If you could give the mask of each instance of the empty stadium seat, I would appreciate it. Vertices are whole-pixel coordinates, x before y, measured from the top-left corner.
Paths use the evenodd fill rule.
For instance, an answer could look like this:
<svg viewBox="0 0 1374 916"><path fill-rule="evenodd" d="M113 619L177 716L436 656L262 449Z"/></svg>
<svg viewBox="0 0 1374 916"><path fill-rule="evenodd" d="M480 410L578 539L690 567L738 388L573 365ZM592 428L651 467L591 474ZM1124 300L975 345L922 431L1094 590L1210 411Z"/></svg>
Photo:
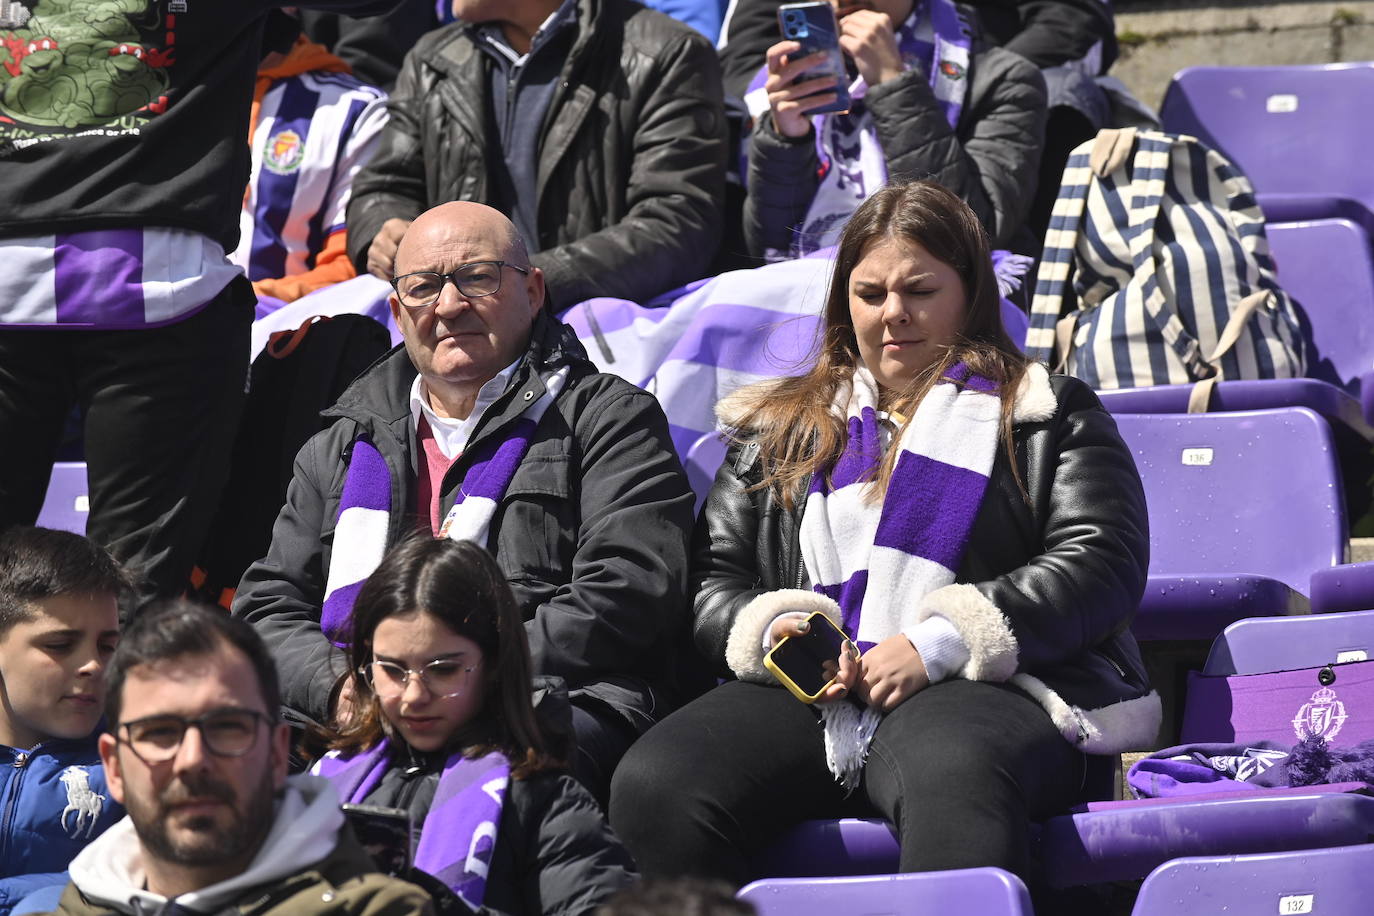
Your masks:
<svg viewBox="0 0 1374 916"><path fill-rule="evenodd" d="M36 522L39 526L58 529L85 535L89 508L86 466L85 462L59 462L54 464L43 506Z"/></svg>
<svg viewBox="0 0 1374 916"><path fill-rule="evenodd" d="M1131 449L1145 487L1150 521L1150 577L1133 630L1142 639L1213 639L1231 622L1247 617L1306 613L1311 573L1343 562L1347 532L1341 481L1328 424L1304 407L1283 409L1201 414L1128 414L1115 417L1122 435Z"/></svg>
<svg viewBox="0 0 1374 916"><path fill-rule="evenodd" d="M1026 886L1015 876L997 867L924 873L812 879L771 879L755 882L742 889L738 896L754 905L760 916L829 916L845 913L882 914L886 916L925 916L932 913L949 912L976 914L980 916L1029 916L1033 913Z"/></svg>
<svg viewBox="0 0 1374 916"><path fill-rule="evenodd" d="M1171 860L1153 871L1141 887L1131 916L1173 916L1183 911L1194 916L1232 916L1236 914L1320 914L1324 916L1362 916L1370 911L1371 874L1374 870L1374 845L1365 844L1324 849L1255 855L1190 857Z"/></svg>
<svg viewBox="0 0 1374 916"><path fill-rule="evenodd" d="M1290 66L1192 67L1176 74L1167 91L1160 111L1165 130L1197 136L1236 163L1250 178L1261 206L1270 221L1336 216L1351 219L1374 230L1374 170L1368 169L1367 156L1371 138L1370 99L1374 97L1374 62Z"/></svg>

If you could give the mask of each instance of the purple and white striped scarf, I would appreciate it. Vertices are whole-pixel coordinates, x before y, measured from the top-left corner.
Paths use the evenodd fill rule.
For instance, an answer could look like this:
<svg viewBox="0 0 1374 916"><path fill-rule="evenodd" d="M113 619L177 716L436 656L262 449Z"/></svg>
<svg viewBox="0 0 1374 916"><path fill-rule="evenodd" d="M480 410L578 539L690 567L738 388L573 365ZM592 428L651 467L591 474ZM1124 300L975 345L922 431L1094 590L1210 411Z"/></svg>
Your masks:
<svg viewBox="0 0 1374 916"><path fill-rule="evenodd" d="M333 644L342 648L349 643L348 631L353 605L364 582L381 563L387 548L392 491L390 471L380 453L366 438L355 439L343 489L321 614L321 628ZM483 440L463 479L456 502L441 525L440 535L486 546L490 525L499 503L529 449L536 427L567 382L569 368L565 366L543 378L546 391L525 409L505 437Z"/></svg>
<svg viewBox="0 0 1374 916"><path fill-rule="evenodd" d="M954 581L992 469L1000 427L1001 405L997 385L958 363L923 398L895 446L901 450L880 503L864 496L887 446L885 424L878 412L878 386L866 366L856 369L849 390L842 389L833 408L847 416L848 438L844 451L831 472L814 475L798 534L805 568L815 591L833 598L840 605L842 629L864 650L915 626L922 597ZM821 705L829 768L848 788L855 786L881 714L846 702Z"/></svg>
<svg viewBox="0 0 1374 916"><path fill-rule="evenodd" d="M416 868L440 880L474 911L481 908L499 828L502 807L510 779L510 765L505 755L495 752L473 760L456 753L446 761L431 806L423 821L413 863ZM391 759L389 740L384 739L377 746L347 759L332 751L317 762L311 770L333 783L344 803L363 803L395 762Z"/></svg>

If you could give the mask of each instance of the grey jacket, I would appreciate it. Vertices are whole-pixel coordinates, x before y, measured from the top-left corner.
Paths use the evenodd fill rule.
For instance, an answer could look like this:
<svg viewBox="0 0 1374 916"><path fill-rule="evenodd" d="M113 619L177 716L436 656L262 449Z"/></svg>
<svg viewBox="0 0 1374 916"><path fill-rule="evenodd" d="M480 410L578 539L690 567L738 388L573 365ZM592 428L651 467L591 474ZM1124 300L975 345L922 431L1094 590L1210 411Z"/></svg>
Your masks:
<svg viewBox="0 0 1374 916"><path fill-rule="evenodd" d="M865 100L886 158L890 180L930 179L950 189L968 203L988 231L993 246L1037 254L1040 246L1021 229L1034 195L1047 116L1045 83L1038 69L1016 54L996 47L974 52L967 76L969 86L957 127L951 129L922 71L914 69L868 90ZM803 220L818 187L818 157L814 132L793 140L775 132L770 115L759 116L749 143L748 191L743 225L751 254L762 256L767 249L789 249L794 228Z"/></svg>
<svg viewBox="0 0 1374 916"><path fill-rule="evenodd" d="M566 307L596 295L641 301L706 274L721 231L725 165L725 131L719 66L712 46L695 30L628 0L578 0L578 34L565 64L561 84L544 121L537 182L539 238L528 240L557 306ZM407 56L389 103L390 120L372 162L356 177L347 213L350 258L362 272L371 241L388 218L412 219L435 205L459 199L492 204L495 191L488 158L501 155L491 114L487 55L478 47L471 25L458 22L426 35Z"/></svg>

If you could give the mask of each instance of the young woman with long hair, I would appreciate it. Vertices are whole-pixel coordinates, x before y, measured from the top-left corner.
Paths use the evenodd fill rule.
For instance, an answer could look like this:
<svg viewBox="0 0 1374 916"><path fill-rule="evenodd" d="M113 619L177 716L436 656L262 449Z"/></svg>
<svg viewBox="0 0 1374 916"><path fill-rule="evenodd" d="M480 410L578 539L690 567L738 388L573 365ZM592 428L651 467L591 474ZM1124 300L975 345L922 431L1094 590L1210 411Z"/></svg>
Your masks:
<svg viewBox="0 0 1374 916"><path fill-rule="evenodd" d="M750 853L802 819L878 813L897 828L904 872L993 865L1027 875L1029 822L1067 807L1081 794L1092 754L1109 755L1153 739L1161 713L1128 627L1145 584L1148 539L1143 491L1132 457L1091 389L1025 361L1003 329L985 232L969 207L941 186L920 182L881 189L858 208L840 239L815 363L802 375L747 387L721 403L718 413L733 440L698 524L694 562L696 646L726 681L657 725L630 750L614 779L610 820L647 875L693 874L744 882ZM814 611L827 615L848 637L833 666L838 676L814 705L783 691L763 663L764 654L783 637L801 634Z"/></svg>

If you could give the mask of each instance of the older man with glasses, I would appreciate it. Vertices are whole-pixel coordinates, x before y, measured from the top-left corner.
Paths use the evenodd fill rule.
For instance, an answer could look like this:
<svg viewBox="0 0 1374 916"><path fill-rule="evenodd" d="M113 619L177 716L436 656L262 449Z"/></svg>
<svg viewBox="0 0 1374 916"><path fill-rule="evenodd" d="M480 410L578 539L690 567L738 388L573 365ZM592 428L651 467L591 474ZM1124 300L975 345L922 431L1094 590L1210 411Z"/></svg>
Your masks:
<svg viewBox="0 0 1374 916"><path fill-rule="evenodd" d="M238 590L233 612L251 621L273 649L283 681L284 704L302 721L339 722L351 711L352 683L345 659L353 597L389 547L415 528L482 544L496 556L523 610L536 674L564 679L572 701L573 771L603 801L613 767L633 740L669 708L670 645L686 643L687 552L694 500L669 436L667 421L653 396L619 378L596 372L571 330L544 311L545 285L513 224L497 211L477 203L453 202L426 211L409 226L396 253L391 309L405 342L356 380L327 415L339 419L302 448L268 555L249 569Z"/></svg>
<svg viewBox="0 0 1374 916"><path fill-rule="evenodd" d="M334 788L318 776L287 776L289 728L280 720L276 672L270 654L251 627L216 610L179 602L145 611L125 634L111 662L106 713L108 731L98 743L111 794L126 807L129 815L84 849L70 865L71 882L62 893L56 912L78 916L252 912L261 916L307 913L389 916L432 913L431 896L414 885L378 874L370 857L346 827Z"/></svg>

